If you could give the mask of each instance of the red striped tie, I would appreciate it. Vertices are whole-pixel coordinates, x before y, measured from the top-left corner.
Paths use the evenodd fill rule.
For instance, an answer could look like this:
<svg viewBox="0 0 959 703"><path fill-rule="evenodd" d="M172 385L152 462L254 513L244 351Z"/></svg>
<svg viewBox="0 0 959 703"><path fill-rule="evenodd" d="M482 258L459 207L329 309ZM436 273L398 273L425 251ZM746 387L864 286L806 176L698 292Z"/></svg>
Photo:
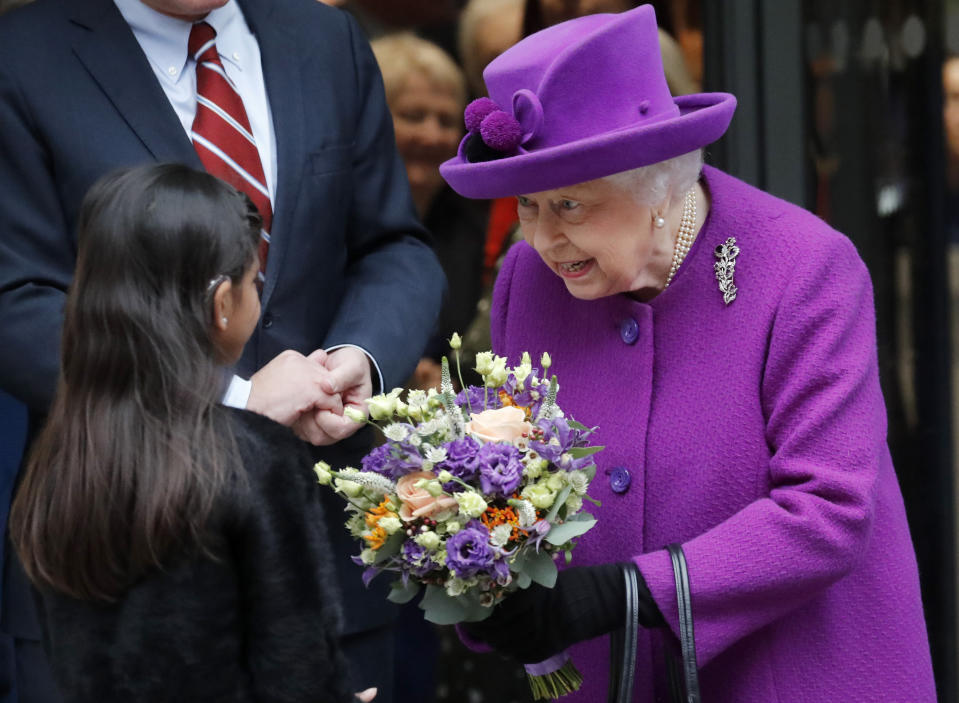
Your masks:
<svg viewBox="0 0 959 703"><path fill-rule="evenodd" d="M202 163L208 172L222 179L248 195L256 206L263 220L259 250L261 282L266 268L272 217L272 209L263 168L242 99L226 74L215 45L216 32L207 22L193 24L187 48L196 61L197 111L192 125L191 138Z"/></svg>

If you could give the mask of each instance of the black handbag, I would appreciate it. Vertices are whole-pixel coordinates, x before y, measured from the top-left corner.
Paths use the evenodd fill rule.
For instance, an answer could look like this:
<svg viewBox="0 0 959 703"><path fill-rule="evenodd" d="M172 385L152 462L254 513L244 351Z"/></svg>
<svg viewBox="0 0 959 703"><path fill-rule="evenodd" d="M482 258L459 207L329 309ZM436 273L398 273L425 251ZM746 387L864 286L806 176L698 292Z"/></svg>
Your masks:
<svg viewBox="0 0 959 703"><path fill-rule="evenodd" d="M679 663L668 643L666 653L671 699L672 703L701 703L699 686L688 571L684 554L680 544L671 544L667 548L671 558L676 586L679 616L680 646L683 661ZM624 628L612 633L610 640L610 675L608 703L631 703L636 663L639 623L638 572L635 564L630 563L623 568L626 585L626 620Z"/></svg>

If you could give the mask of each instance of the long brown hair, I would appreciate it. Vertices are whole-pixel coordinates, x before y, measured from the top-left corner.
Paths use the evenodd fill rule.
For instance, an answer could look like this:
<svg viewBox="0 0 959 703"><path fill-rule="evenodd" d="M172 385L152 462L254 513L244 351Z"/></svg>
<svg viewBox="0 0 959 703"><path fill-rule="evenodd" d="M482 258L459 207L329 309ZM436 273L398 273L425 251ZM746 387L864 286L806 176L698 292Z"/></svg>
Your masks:
<svg viewBox="0 0 959 703"><path fill-rule="evenodd" d="M216 363L216 351L210 336L212 318L211 281L224 274L237 285L255 258L261 220L246 197L216 178L180 165L161 164L120 171L96 183L82 203L78 226L79 252L75 278L66 302L59 386L47 422L33 445L10 516L10 536L31 582L77 598L112 601L145 572L187 547L203 547L203 530L216 497L234 464L235 448L218 415L226 374Z"/></svg>

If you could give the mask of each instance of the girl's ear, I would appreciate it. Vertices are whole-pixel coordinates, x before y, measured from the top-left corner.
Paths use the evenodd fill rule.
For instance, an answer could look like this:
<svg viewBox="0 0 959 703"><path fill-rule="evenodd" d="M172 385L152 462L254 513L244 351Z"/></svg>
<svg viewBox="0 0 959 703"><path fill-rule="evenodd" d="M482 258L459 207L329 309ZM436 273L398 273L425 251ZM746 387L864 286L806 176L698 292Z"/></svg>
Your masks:
<svg viewBox="0 0 959 703"><path fill-rule="evenodd" d="M213 308L213 332L215 340L228 329L231 315L233 311L234 301L232 281L228 278L224 278L216 287L213 294L212 304Z"/></svg>

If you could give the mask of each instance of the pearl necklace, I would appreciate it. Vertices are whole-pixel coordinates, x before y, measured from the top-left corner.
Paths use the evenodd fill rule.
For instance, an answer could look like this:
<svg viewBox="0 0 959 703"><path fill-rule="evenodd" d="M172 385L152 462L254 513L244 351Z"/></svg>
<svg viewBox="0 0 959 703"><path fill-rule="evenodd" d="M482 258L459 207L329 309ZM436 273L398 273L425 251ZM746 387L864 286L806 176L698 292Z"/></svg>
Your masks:
<svg viewBox="0 0 959 703"><path fill-rule="evenodd" d="M696 236L696 224L697 210L695 192L695 188L691 188L684 197L681 219L674 247L671 266L664 287L669 286L676 272L680 267L689 251Z"/></svg>

